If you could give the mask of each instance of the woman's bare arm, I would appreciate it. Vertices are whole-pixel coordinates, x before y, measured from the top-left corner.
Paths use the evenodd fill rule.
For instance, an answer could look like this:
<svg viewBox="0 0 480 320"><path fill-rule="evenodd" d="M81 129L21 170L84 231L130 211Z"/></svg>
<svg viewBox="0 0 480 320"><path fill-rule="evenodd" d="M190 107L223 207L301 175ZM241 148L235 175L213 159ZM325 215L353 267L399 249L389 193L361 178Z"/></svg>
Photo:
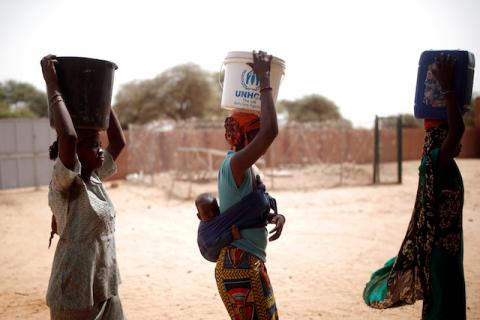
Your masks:
<svg viewBox="0 0 480 320"><path fill-rule="evenodd" d="M465 127L462 114L457 103L453 84L454 60L449 56L443 56L438 59L436 70L434 68L434 75L439 82L443 90L447 107L447 114L448 134L441 147L438 163L438 169L443 169L450 159L452 159L458 154L460 146L460 142L464 132Z"/></svg>
<svg viewBox="0 0 480 320"><path fill-rule="evenodd" d="M106 150L110 153L114 160L116 160L118 156L126 144L126 140L122 129L119 121L116 115L111 108L110 115L109 126L107 132L109 143Z"/></svg>
<svg viewBox="0 0 480 320"><path fill-rule="evenodd" d="M75 164L77 135L70 115L59 90L58 80L54 64L57 63L55 55L48 55L41 60L42 71L47 87L47 94L49 102L49 106L53 112L55 129L57 134L58 143L59 157L62 162L68 169L73 170Z"/></svg>
<svg viewBox="0 0 480 320"><path fill-rule="evenodd" d="M268 149L278 134L278 130L277 117L272 95L272 91L270 85L270 69L272 57L261 51L258 54L253 52L254 63L250 65L259 79L261 89L260 96L261 102L260 125L259 131L253 140L241 150L235 153L231 160L231 170L238 187L243 182L245 171L255 163Z"/></svg>

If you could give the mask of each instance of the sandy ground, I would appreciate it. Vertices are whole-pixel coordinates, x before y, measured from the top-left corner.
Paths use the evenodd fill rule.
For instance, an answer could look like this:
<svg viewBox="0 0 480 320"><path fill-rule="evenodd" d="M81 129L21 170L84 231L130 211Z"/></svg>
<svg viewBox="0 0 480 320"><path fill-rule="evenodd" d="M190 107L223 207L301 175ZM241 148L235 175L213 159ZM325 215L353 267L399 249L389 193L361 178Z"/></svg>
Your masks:
<svg viewBox="0 0 480 320"><path fill-rule="evenodd" d="M269 244L267 263L281 319L420 319L421 302L411 306L381 311L366 307L362 299L362 290L371 273L385 261L396 254L410 218L416 189L418 162L405 162L404 167L404 181L402 185L350 187L308 190L282 190L270 192L277 198L281 211L288 217L283 236L277 241ZM195 242L197 223L193 203L174 197L168 200L165 188L122 182L114 189L111 181L108 185L110 195L117 209L117 251L123 282L119 290L128 319L227 319L227 314L217 293L214 277L214 264L202 259ZM56 242L47 250L50 220L46 187L39 190L24 189L0 192L0 319L48 319L49 312L45 302L45 295ZM480 319L480 281L479 272L480 258L479 235L480 213L480 160L460 160L459 164L465 180L464 234L465 240L465 272L467 287L468 319ZM195 187L207 191L215 189L213 183ZM294 180L286 175L286 183L295 188ZM323 179L320 171L318 176L310 175L310 180Z"/></svg>

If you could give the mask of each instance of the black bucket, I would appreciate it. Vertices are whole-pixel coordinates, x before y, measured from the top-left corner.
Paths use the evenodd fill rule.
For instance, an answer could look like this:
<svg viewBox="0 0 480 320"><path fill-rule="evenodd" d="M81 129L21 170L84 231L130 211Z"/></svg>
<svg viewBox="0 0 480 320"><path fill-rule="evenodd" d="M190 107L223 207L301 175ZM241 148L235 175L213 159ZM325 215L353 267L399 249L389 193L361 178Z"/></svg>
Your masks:
<svg viewBox="0 0 480 320"><path fill-rule="evenodd" d="M58 63L56 67L60 91L70 114L75 128L86 128L91 129L104 130L108 128L114 75L114 71L118 68L116 64L109 61L80 57L57 57ZM54 118L49 108L50 125L53 127Z"/></svg>

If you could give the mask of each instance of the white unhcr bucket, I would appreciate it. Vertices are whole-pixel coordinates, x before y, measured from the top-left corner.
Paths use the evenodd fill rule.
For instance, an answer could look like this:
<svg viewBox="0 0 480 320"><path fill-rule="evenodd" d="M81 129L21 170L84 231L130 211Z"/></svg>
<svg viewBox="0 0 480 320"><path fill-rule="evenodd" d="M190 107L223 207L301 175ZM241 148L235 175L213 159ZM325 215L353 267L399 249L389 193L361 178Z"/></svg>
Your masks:
<svg viewBox="0 0 480 320"><path fill-rule="evenodd" d="M221 104L221 108L233 111L238 111L249 112L259 114L261 109L260 92L260 83L251 67L245 64L249 62L253 63L253 56L252 52L244 52L236 51L228 53L224 61L225 70ZM277 57L273 57L271 65L270 76L270 84L272 88L272 93L273 101L276 102L281 81L284 75L285 66L285 62Z"/></svg>

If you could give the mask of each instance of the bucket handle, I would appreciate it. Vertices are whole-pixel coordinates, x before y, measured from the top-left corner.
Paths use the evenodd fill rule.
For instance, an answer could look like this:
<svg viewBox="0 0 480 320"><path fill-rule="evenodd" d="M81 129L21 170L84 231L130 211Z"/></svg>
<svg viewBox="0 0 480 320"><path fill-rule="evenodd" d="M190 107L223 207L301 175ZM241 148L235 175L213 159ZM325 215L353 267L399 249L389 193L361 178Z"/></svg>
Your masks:
<svg viewBox="0 0 480 320"><path fill-rule="evenodd" d="M218 76L218 82L221 89L223 92L223 82L221 80L222 71L224 70L224 63L222 62Z"/></svg>

